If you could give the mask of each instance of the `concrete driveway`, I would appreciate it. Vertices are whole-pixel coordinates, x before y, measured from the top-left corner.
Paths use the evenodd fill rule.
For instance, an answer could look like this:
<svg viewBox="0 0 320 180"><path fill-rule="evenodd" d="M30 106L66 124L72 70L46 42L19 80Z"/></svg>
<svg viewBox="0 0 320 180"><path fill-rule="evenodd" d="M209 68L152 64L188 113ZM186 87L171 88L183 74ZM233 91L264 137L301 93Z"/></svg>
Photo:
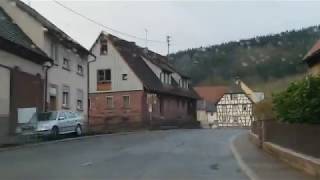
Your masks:
<svg viewBox="0 0 320 180"><path fill-rule="evenodd" d="M172 179L176 180L197 179L224 180L247 180L247 178L241 171L233 157L229 145L229 141L231 137L242 132L244 130L234 129L220 129L216 130L174 130L162 131L142 132L125 135L108 135L83 139L31 147L20 148L15 150L0 152L0 179L9 180L17 180L15 179L27 180L63 179L70 180L75 179L79 180L98 179L116 179L123 180L127 179L140 180L159 180Z"/></svg>

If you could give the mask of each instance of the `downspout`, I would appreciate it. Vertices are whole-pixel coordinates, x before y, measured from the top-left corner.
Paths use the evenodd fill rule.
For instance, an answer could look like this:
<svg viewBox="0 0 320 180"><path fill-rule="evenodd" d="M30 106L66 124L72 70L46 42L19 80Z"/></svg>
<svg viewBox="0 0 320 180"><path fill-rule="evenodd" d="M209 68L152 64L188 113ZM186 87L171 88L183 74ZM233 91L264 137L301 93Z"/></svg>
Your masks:
<svg viewBox="0 0 320 180"><path fill-rule="evenodd" d="M48 108L47 105L48 87L48 71L52 66L53 68L53 63L52 65L50 61L47 65L47 61L43 66L45 69L45 75L44 90L44 101L43 108L44 112L46 112Z"/></svg>
<svg viewBox="0 0 320 180"><path fill-rule="evenodd" d="M90 63L97 61L96 60L96 56L92 54L90 54L94 59L90 61L87 62L87 113L88 127L90 123L89 124L90 110L89 96L90 92L90 84L89 86L90 80L90 67L89 69Z"/></svg>

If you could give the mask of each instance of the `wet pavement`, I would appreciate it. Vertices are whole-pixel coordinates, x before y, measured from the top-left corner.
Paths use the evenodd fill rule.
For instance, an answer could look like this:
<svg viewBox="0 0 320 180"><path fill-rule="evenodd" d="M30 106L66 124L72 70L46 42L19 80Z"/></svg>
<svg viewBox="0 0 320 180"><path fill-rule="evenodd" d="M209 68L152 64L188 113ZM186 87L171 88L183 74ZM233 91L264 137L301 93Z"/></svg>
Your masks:
<svg viewBox="0 0 320 180"><path fill-rule="evenodd" d="M233 157L229 144L232 137L243 132L245 130L235 129L215 129L207 130L196 129L192 130L174 130L131 133L126 135L107 135L87 138L70 141L54 143L50 143L45 145L21 148L14 150L0 152L0 179L10 180L27 179L37 180L50 179L66 179L70 180L75 179L116 179L123 180L127 179L140 180L162 180L166 179L183 180L189 179L232 180L246 180L248 179L241 171L236 161Z"/></svg>

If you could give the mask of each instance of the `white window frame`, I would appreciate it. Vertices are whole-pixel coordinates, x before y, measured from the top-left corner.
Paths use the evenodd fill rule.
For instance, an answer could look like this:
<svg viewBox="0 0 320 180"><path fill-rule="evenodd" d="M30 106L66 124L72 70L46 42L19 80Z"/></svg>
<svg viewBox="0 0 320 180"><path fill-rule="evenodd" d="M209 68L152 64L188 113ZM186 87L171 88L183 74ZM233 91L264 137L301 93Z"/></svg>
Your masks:
<svg viewBox="0 0 320 180"><path fill-rule="evenodd" d="M82 111L83 111L84 107L84 100L83 102L84 98L84 95L83 90L79 89L77 89L77 95L76 104L77 110ZM78 105L79 100L81 102L81 106L79 108L79 103ZM80 96L82 97L79 97Z"/></svg>
<svg viewBox="0 0 320 180"><path fill-rule="evenodd" d="M67 108L71 107L70 106L70 95L71 97L70 90L70 86L64 85L63 84L62 93L62 107ZM67 93L67 97L65 99L65 92ZM68 91L65 90L68 89Z"/></svg>
<svg viewBox="0 0 320 180"><path fill-rule="evenodd" d="M130 108L131 103L130 96L131 95L124 95L122 96L123 106L125 108ZM128 103L126 106L125 101L125 97L128 97Z"/></svg>
<svg viewBox="0 0 320 180"><path fill-rule="evenodd" d="M106 107L109 108L114 108L114 101L113 96L106 96ZM108 104L108 98L112 99L111 100L111 105Z"/></svg>

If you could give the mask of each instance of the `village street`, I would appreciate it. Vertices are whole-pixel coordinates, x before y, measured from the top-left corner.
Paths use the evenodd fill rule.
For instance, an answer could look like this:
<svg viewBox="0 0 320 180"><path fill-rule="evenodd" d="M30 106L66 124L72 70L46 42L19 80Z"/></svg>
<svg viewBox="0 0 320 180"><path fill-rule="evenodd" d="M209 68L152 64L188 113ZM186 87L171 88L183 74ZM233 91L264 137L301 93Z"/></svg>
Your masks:
<svg viewBox="0 0 320 180"><path fill-rule="evenodd" d="M236 161L233 156L229 146L230 138L244 131L237 129L224 129L198 130L173 130L131 133L124 135L119 134L98 136L64 142L53 143L37 146L19 148L14 150L0 152L0 169L1 179L11 180L22 179L20 180L29 179L35 180L40 179L106 179L143 179L147 180L154 179L211 179L244 180L248 178L241 172Z"/></svg>

